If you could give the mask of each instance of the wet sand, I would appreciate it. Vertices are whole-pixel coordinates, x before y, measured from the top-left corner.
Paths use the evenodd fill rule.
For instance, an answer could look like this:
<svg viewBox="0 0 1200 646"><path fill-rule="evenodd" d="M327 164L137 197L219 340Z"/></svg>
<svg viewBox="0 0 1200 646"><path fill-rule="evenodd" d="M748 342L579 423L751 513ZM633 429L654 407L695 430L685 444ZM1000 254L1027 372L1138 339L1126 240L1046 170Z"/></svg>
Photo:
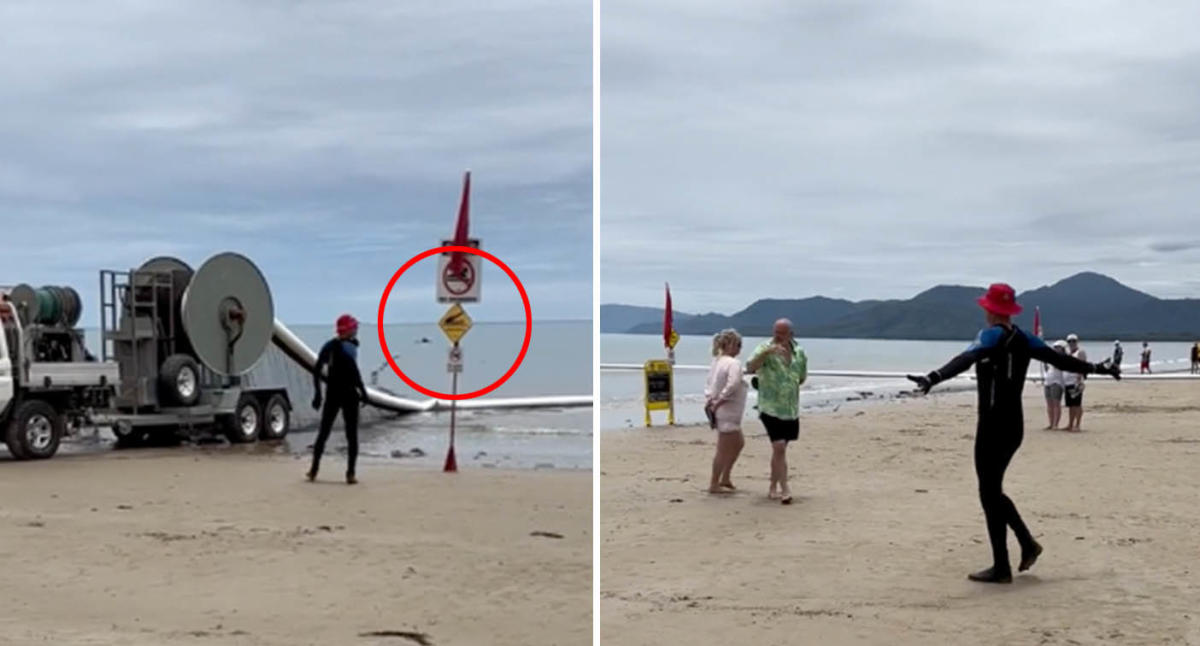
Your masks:
<svg viewBox="0 0 1200 646"><path fill-rule="evenodd" d="M361 484L350 488L340 480L345 463L336 453L327 458L320 483L304 482L305 460L215 447L84 452L39 462L0 461L0 548L2 555L0 643L163 645L188 644L274 645L337 644L588 644L591 639L591 472L466 470L454 475L419 467L360 465Z"/></svg>
<svg viewBox="0 0 1200 646"><path fill-rule="evenodd" d="M801 439L790 451L794 506L766 500L769 446L759 424L748 425L747 447L733 474L741 492L724 498L706 494L714 437L707 428L653 429L602 433L601 627L604 644L758 644L1200 644L1200 382L1092 382L1088 385L1083 433L1047 432L1040 388L1026 388L1026 438L1008 473L1005 487L1046 552L1030 572L1018 574L1013 585L986 585L966 581L965 574L991 564L973 471L974 394L959 393L869 406L803 418ZM1009 534L1014 566L1018 547Z"/></svg>

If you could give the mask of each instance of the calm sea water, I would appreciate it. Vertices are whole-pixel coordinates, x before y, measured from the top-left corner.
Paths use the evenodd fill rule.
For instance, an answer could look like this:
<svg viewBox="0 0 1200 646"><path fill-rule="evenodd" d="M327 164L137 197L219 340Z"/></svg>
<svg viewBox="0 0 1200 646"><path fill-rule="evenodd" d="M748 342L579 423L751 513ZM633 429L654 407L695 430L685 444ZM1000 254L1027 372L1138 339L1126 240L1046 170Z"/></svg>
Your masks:
<svg viewBox="0 0 1200 646"><path fill-rule="evenodd" d="M591 469L592 412L590 408L460 412L456 434L456 451L461 469L469 467ZM535 322L527 355L509 381L484 397L512 397L546 395L587 395L592 394L591 321ZM396 416L367 409L360 435L361 460L394 463L442 463L448 444L449 412ZM459 392L478 390L504 375L518 355L524 331L523 324L480 324L476 324L461 342L464 363ZM396 325L387 327L387 343L401 370L424 387L449 393L452 379L446 371L448 343L436 325ZM314 438L315 411L311 410L311 377L272 347L250 374L256 384L286 386L296 408L294 415L296 430L290 434L284 449L296 453L306 453ZM364 325L360 331L359 365L365 381L404 397L420 400L428 398L408 387L386 364L375 327ZM321 325L288 326L315 351L333 335L330 327ZM344 444L339 421L331 440L332 452L337 453ZM98 332L88 330L88 346L99 356ZM425 457L392 458L396 451L408 453L419 448Z"/></svg>
<svg viewBox="0 0 1200 646"><path fill-rule="evenodd" d="M830 339L799 339L808 357L810 370L849 370L924 373L941 365L968 346L969 342ZM809 409L830 409L852 400L892 396L911 387L906 380L810 377L801 390L801 405ZM601 427L608 430L644 426L643 378L640 372L601 371ZM604 334L601 338L601 363L640 364L647 360L665 358L661 336L648 335ZM675 373L676 423L703 423L703 394L706 372L679 371ZM711 361L711 336L682 336L675 350L677 365L708 365ZM1162 365L1162 369L1187 369L1190 344L1165 342L1152 344L1154 362L1169 360L1176 362ZM1082 345L1091 360L1098 361L1111 355L1113 341L1084 340ZM1124 370L1136 372L1139 347L1125 343ZM763 338L747 337L744 341L743 360ZM754 393L751 389L747 407L747 417L754 416ZM665 412L655 412L654 424L665 423Z"/></svg>

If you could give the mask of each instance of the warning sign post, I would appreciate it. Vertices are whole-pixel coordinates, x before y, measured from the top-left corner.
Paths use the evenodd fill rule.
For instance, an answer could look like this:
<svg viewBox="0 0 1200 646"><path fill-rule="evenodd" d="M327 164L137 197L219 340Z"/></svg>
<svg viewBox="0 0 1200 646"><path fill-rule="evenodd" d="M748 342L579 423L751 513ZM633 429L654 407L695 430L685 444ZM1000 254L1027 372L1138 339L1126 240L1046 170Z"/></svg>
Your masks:
<svg viewBox="0 0 1200 646"><path fill-rule="evenodd" d="M456 264L453 252L444 252L439 258L436 279L437 297L438 303L470 303L479 302L481 295L481 280L482 258L478 255L462 253ZM457 245L452 241L443 241L442 246L463 246L480 249L480 239L469 239L466 244Z"/></svg>
<svg viewBox="0 0 1200 646"><path fill-rule="evenodd" d="M448 357L447 370L452 376L452 395L458 395L458 377L462 370L462 351L458 343L472 327L472 320L465 310L459 303L455 303L440 319L438 325L452 345ZM444 472L457 472L457 465L454 450L457 400L451 400L450 444L444 467Z"/></svg>
<svg viewBox="0 0 1200 646"><path fill-rule="evenodd" d="M438 325L450 342L456 346L458 343L472 327L473 321L462 306L456 303L447 311L439 321Z"/></svg>

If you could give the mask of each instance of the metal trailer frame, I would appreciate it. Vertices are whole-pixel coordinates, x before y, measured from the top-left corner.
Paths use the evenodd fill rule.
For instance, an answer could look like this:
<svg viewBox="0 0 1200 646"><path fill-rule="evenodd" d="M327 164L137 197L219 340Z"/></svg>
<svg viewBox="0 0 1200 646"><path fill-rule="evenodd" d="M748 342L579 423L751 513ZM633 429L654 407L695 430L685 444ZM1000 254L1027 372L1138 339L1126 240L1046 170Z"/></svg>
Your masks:
<svg viewBox="0 0 1200 646"><path fill-rule="evenodd" d="M132 374L122 374L115 401L108 411L93 415L93 422L115 428L176 427L176 431L195 432L199 427L218 426L224 417L234 418L244 398L251 397L256 401L262 414L267 415L266 407L274 395L282 396L288 415L295 408L285 387L243 388L241 377L219 375L200 362L197 387L201 390L201 400L191 407L145 405L137 392L145 376L136 355L143 344L154 344L154 363L159 365L172 354L189 353L181 342L186 337L174 306L183 295L177 294L172 271L133 269L125 271L107 269L100 272L101 312L101 361L108 361L116 356L116 343L129 343L133 351ZM135 323L136 316L149 317L152 333L147 336ZM121 327L122 316L129 318L129 326ZM270 422L269 418L260 421L260 428ZM131 402L132 406L122 406L121 402ZM163 302L169 304L164 312Z"/></svg>

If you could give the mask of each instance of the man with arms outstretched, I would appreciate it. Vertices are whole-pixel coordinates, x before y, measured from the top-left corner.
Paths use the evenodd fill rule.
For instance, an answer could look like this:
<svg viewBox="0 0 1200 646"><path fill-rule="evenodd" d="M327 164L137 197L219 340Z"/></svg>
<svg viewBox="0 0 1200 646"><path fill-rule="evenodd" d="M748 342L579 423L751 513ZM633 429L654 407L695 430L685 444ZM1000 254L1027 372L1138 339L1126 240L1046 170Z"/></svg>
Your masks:
<svg viewBox="0 0 1200 646"><path fill-rule="evenodd" d="M1010 319L1021 311L1012 287L998 283L991 286L977 302L985 310L989 327L981 332L968 349L941 368L922 376L908 375L922 393L927 393L934 385L958 375L974 365L977 373L979 415L974 454L980 497L985 516L994 559L993 567L967 575L973 581L996 583L1012 583L1012 573L1006 543L1007 527L1011 526L1021 546L1020 572L1032 566L1042 551L1018 513L1014 503L1003 493L1002 484L1005 471L1023 439L1023 414L1021 397L1030 360L1042 361L1065 371L1083 374L1107 374L1120 379L1120 369L1106 361L1101 364L1093 364L1056 352L1040 339L1017 328Z"/></svg>

